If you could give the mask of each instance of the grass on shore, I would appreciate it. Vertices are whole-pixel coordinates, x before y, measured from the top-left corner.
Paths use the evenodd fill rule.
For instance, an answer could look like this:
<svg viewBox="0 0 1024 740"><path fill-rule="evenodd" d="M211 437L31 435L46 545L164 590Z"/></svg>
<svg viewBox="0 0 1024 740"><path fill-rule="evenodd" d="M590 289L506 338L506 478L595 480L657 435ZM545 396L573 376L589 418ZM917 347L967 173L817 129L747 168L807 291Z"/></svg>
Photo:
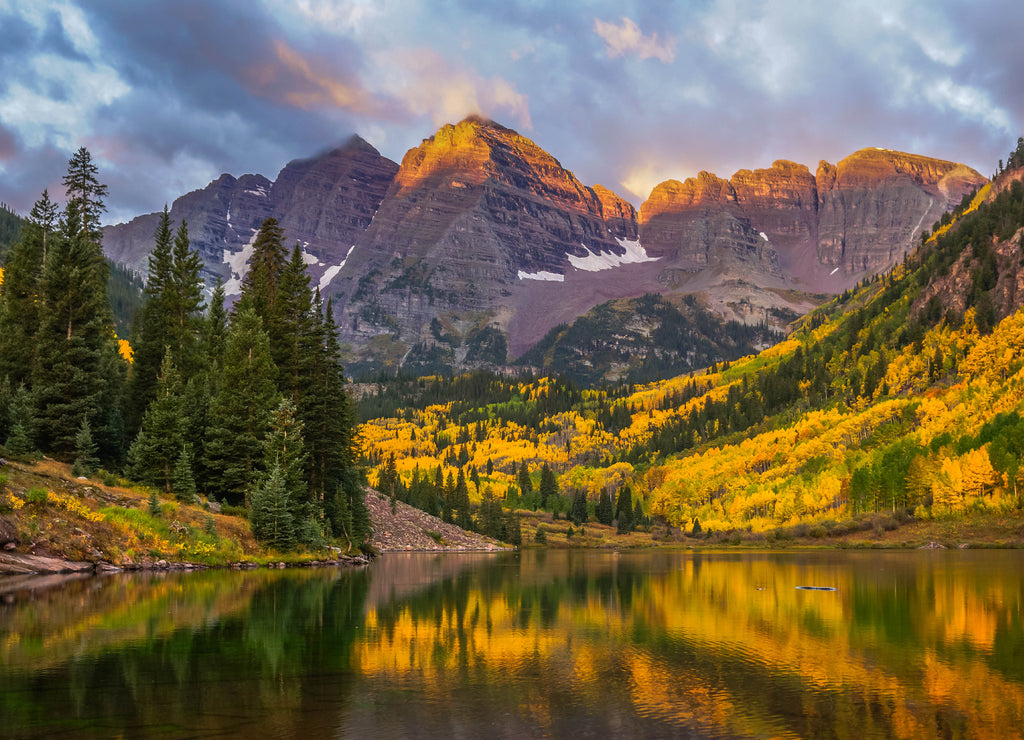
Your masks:
<svg viewBox="0 0 1024 740"><path fill-rule="evenodd" d="M876 548L909 549L936 545L951 549L962 547L977 548L1024 548L1024 517L986 512L973 512L954 518L919 520L903 513L880 513L860 514L847 519L795 524L766 532L731 531L727 532L702 532L696 535L662 525L655 525L626 534L618 534L615 527L590 521L577 526L564 519L554 520L550 512L520 510L524 547L541 546L552 548L581 547L615 548L680 547L736 547L749 549L800 548ZM537 528L543 529L543 545L537 542Z"/></svg>
<svg viewBox="0 0 1024 740"><path fill-rule="evenodd" d="M0 469L0 537L18 544L13 552L65 558L74 561L104 561L120 566L151 564L161 560L218 566L245 561L261 564L273 562L298 562L328 557L329 553L294 552L280 553L263 548L254 540L248 520L242 516L213 512L205 502L189 503L175 500L172 495L158 494L153 507L152 490L101 471L88 479L74 478L69 465L45 459L38 462L9 462Z"/></svg>

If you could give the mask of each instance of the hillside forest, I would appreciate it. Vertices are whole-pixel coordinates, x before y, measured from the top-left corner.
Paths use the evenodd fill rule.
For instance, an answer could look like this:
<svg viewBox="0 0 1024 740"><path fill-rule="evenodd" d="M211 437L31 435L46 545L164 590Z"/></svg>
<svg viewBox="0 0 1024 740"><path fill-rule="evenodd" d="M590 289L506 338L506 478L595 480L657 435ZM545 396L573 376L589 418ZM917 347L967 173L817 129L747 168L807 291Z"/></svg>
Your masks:
<svg viewBox="0 0 1024 740"><path fill-rule="evenodd" d="M813 537L841 531L867 512L888 526L910 519L949 519L983 513L1020 519L1024 502L1024 282L1024 138L993 178L923 234L919 247L888 272L866 280L794 323L789 338L758 354L660 382L585 388L565 378L531 377L512 379L482 372L456 377L399 378L372 388L361 397L363 450L375 485L383 492L447 518L501 537L509 523L507 511L544 510L574 521L614 523L620 532L661 524L695 536L724 535L764 541L796 526Z"/></svg>
<svg viewBox="0 0 1024 740"><path fill-rule="evenodd" d="M106 192L88 150L81 148L71 158L63 180L67 201L58 205L45 190L27 218L17 223L4 208L3 235L12 239L5 256L0 291L0 442L5 456L29 461L44 455L74 464L74 475L118 473L151 488L153 512L157 494L190 503L206 499L248 516L257 540L275 549L319 548L332 541L357 549L369 536L353 409L346 391L332 309L310 285L298 246L289 253L276 220L267 218L255 236L252 261L238 300L227 310L220 284L208 293L200 277L200 258L190 245L187 223L171 224L166 207L157 229L141 301L133 289L140 281L125 270L110 267L102 255L100 225ZM0 486L0 512L25 504Z"/></svg>

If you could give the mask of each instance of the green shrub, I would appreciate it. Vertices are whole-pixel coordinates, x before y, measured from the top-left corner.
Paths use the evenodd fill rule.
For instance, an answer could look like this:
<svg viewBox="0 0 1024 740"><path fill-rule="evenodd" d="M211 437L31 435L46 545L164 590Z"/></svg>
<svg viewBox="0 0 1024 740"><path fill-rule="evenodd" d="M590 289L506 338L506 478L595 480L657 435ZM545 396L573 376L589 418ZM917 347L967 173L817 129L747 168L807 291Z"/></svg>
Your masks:
<svg viewBox="0 0 1024 740"><path fill-rule="evenodd" d="M230 516L234 516L248 518L249 512L247 508L243 505L239 506L227 504L222 504L221 514Z"/></svg>
<svg viewBox="0 0 1024 740"><path fill-rule="evenodd" d="M41 507L45 507L48 502L48 494L44 487L33 487L27 491L25 495L27 503Z"/></svg>

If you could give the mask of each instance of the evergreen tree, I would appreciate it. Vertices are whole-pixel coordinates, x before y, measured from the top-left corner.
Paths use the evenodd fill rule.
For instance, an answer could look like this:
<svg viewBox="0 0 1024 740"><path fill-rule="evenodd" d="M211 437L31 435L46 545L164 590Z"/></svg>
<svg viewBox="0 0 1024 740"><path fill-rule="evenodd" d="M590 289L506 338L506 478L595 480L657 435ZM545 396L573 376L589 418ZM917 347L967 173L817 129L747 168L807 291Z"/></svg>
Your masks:
<svg viewBox="0 0 1024 740"><path fill-rule="evenodd" d="M538 524L535 533L534 539L535 543L541 545L545 545L547 542L547 537L546 532L542 524Z"/></svg>
<svg viewBox="0 0 1024 740"><path fill-rule="evenodd" d="M197 491L193 470L193 456L191 443L185 441L175 464L172 483L174 492L179 500L188 503L195 503Z"/></svg>
<svg viewBox="0 0 1024 740"><path fill-rule="evenodd" d="M463 471L460 467L454 491L454 506L458 513L456 521L459 527L468 530L472 529L473 525L467 482Z"/></svg>
<svg viewBox="0 0 1024 740"><path fill-rule="evenodd" d="M296 243L291 258L281 274L277 290L277 315L280 332L278 337L271 336L271 351L279 371L279 389L297 405L316 364L315 353L323 331L318 329L318 318L313 315L313 297L300 248Z"/></svg>
<svg viewBox="0 0 1024 740"><path fill-rule="evenodd" d="M616 507L617 531L620 534L631 532L633 529L633 506L630 486L626 485L620 489Z"/></svg>
<svg viewBox="0 0 1024 740"><path fill-rule="evenodd" d="M198 253L191 248L186 221L183 220L176 232L173 243L169 283L165 292L164 302L168 323L168 345L175 363L187 379L191 377L199 370L198 344L202 327L202 281L200 275L202 261Z"/></svg>
<svg viewBox="0 0 1024 740"><path fill-rule="evenodd" d="M359 462L355 412L345 387L345 380L339 357L338 331L333 319L331 302L320 314L320 296L317 290L314 305L315 316L314 329L316 340L313 350L315 362L311 371L307 390L300 399L300 416L303 421L307 451L309 455L309 478L312 495L320 502L334 532L338 532L346 515L351 521L349 535L358 544L365 542L371 534L370 520L363 493L364 474Z"/></svg>
<svg viewBox="0 0 1024 740"><path fill-rule="evenodd" d="M41 253L40 270L46 260L47 250L47 241L57 225L59 210L58 205L49 199L48 189L44 189L39 200L34 204L29 216L29 222L39 228L41 240Z"/></svg>
<svg viewBox="0 0 1024 740"><path fill-rule="evenodd" d="M78 470L78 475L90 475L97 466L99 462L97 455L97 446L93 439L88 419L84 418L75 438L75 450L76 454L73 467Z"/></svg>
<svg viewBox="0 0 1024 740"><path fill-rule="evenodd" d="M98 243L90 239L81 226L81 217L73 199L65 210L59 237L55 239L45 265L40 289L41 317L36 339L36 359L32 375L33 392L37 400L40 437L43 448L68 458L74 451L74 439L83 419L96 419L107 379L103 374L104 346L113 344L112 319L106 299L107 266Z"/></svg>
<svg viewBox="0 0 1024 740"><path fill-rule="evenodd" d="M100 214L106 211L105 202L108 187L97 180L98 168L92 161L91 153L83 146L69 160L67 172L63 178L62 183L65 187L69 206L74 204L81 218L75 223L76 232L68 232L68 236L84 235L88 240L99 243L102 237L100 226Z"/></svg>
<svg viewBox="0 0 1024 740"><path fill-rule="evenodd" d="M295 522L289 506L289 497L284 473L279 465L274 464L267 475L254 489L251 497L250 518L253 534L260 543L282 551L291 550L295 544Z"/></svg>
<svg viewBox="0 0 1024 740"><path fill-rule="evenodd" d="M253 251L249 261L249 268L241 286L241 293L233 312L251 309L261 318L264 330L269 337L272 355L276 361L279 345L287 341L282 320L282 307L278 299L279 288L289 254L283 244L283 231L275 218L269 217L262 223L253 244Z"/></svg>
<svg viewBox="0 0 1024 740"><path fill-rule="evenodd" d="M224 308L225 295L222 281L219 276L208 303L206 316L201 328L201 343L206 367L211 367L215 364L222 364L228 324L227 313Z"/></svg>
<svg viewBox="0 0 1024 740"><path fill-rule="evenodd" d="M571 512L572 520L574 524L579 525L588 521L589 517L587 509L587 501L586 492L580 488L575 491Z"/></svg>
<svg viewBox="0 0 1024 740"><path fill-rule="evenodd" d="M119 468L123 461L127 436L123 416L124 393L128 369L127 364L121 356L115 343L111 341L106 341L101 351L100 374L104 380L98 400L98 412L96 416L95 433L97 439L99 459L109 468Z"/></svg>
<svg viewBox="0 0 1024 740"><path fill-rule="evenodd" d="M631 525L633 529L644 526L645 522L645 516L639 498L634 500L634 507L631 518Z"/></svg>
<svg viewBox="0 0 1024 740"><path fill-rule="evenodd" d="M9 432L4 446L13 454L26 455L34 450L33 437L33 432L35 425L35 418L32 400L26 387L23 382L12 394L8 409Z"/></svg>
<svg viewBox="0 0 1024 740"><path fill-rule="evenodd" d="M216 396L212 399L204 454L209 492L236 505L245 502L246 492L254 481L263 458L261 444L269 428L271 415L280 400L273 379L276 373L270 355L268 339L258 315L251 308L236 313L227 334L221 383Z"/></svg>
<svg viewBox="0 0 1024 740"><path fill-rule="evenodd" d="M40 286L46 257L47 239L51 242L56 220L56 205L50 201L45 189L41 198L33 207L32 214L21 229L20 237L11 248L4 265L3 288L0 292L0 377L7 377L12 384L31 382L31 374L36 354L36 339L40 318Z"/></svg>
<svg viewBox="0 0 1024 740"><path fill-rule="evenodd" d="M540 505L542 509L547 509L550 499L558 496L559 492L558 484L555 475L548 466L547 463L543 463L541 471L540 490Z"/></svg>
<svg viewBox="0 0 1024 740"><path fill-rule="evenodd" d="M521 496L525 498L526 497L533 492L533 487L525 459L521 464L518 474L518 480Z"/></svg>
<svg viewBox="0 0 1024 740"><path fill-rule="evenodd" d="M289 502L289 507L296 522L310 513L308 489L305 477L306 454L303 441L303 429L301 421L297 419L294 405L290 399L284 398L280 402L271 417L269 430L263 445L264 453L264 469L269 470L276 465L281 471Z"/></svg>
<svg viewBox="0 0 1024 740"><path fill-rule="evenodd" d="M522 536L521 525L519 517L516 513L511 511L507 513L505 524L505 534L503 540L516 547L520 547L522 543Z"/></svg>
<svg viewBox="0 0 1024 740"><path fill-rule="evenodd" d="M156 397L145 412L140 430L132 446L132 475L142 482L168 492L172 490L175 467L184 443L185 411L183 402L181 378L169 355L164 358L158 383Z"/></svg>
<svg viewBox="0 0 1024 740"><path fill-rule="evenodd" d="M615 517L614 505L607 489L602 489L595 513L598 522L607 526L611 525Z"/></svg>
<svg viewBox="0 0 1024 740"><path fill-rule="evenodd" d="M202 296L199 272L201 261L197 253L191 249L186 225L183 221L172 239L169 212L166 205L154 235L155 246L149 256L145 303L132 340L135 354L126 408L126 418L129 434L137 430L142 414L154 397L157 375L165 354L169 352L185 378L193 378L200 366L197 343L202 325L201 308Z"/></svg>

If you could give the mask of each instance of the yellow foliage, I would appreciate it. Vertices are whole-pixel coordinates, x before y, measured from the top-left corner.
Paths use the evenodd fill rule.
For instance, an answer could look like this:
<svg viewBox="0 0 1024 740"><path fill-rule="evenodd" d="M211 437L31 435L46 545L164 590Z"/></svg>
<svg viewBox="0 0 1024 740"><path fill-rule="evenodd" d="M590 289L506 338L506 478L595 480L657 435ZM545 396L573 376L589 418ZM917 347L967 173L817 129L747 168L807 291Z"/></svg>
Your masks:
<svg viewBox="0 0 1024 740"><path fill-rule="evenodd" d="M128 340L122 339L118 339L118 351L120 355L127 363L132 364L133 360L133 350Z"/></svg>

